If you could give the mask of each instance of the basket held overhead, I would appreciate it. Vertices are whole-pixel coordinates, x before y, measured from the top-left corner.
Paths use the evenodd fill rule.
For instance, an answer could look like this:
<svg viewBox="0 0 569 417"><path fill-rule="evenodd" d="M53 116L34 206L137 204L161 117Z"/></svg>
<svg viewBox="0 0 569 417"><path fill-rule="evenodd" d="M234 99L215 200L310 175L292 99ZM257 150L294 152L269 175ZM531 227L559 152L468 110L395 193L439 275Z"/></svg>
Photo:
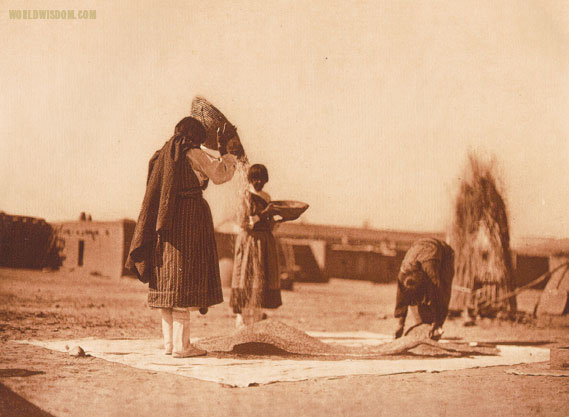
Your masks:
<svg viewBox="0 0 569 417"><path fill-rule="evenodd" d="M203 124L206 131L206 140L204 144L208 149L218 150L223 153L227 151L241 157L245 158L245 153L235 126L227 119L223 113L204 98L197 95L192 102L190 115L198 120ZM218 129L220 133L219 142L218 144Z"/></svg>

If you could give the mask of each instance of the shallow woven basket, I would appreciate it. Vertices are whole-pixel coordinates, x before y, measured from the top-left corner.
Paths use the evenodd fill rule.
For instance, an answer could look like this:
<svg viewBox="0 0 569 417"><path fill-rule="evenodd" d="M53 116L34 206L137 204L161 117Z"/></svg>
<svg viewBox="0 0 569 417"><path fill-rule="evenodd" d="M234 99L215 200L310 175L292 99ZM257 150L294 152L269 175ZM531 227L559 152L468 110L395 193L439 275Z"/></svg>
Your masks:
<svg viewBox="0 0 569 417"><path fill-rule="evenodd" d="M190 115L198 120L204 125L206 132L206 141L204 144L207 148L216 150L218 149L217 136L218 127L224 133L221 139L226 141L235 136L239 139L235 126L230 123L223 113L210 103L204 97L196 96L192 102Z"/></svg>
<svg viewBox="0 0 569 417"><path fill-rule="evenodd" d="M299 201L289 200L279 200L275 201L271 201L270 206L273 213L281 216L284 220L289 221L297 219L302 214L308 209L309 205L305 203Z"/></svg>

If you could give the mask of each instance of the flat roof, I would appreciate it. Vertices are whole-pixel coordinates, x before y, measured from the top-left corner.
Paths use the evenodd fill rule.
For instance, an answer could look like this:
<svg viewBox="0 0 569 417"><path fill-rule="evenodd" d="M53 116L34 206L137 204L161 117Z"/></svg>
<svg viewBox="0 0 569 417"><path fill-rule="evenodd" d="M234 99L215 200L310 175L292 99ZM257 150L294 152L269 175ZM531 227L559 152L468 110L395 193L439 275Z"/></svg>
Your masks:
<svg viewBox="0 0 569 417"><path fill-rule="evenodd" d="M327 225L311 224L296 222L282 223L274 234L278 236L287 237L299 237L311 239L319 239L334 243L344 243L363 244L373 242L392 242L400 250L406 250L416 240L427 237L434 237L446 241L446 234L440 231L428 232L418 232L395 230L385 230ZM558 255L569 255L569 239L542 238L532 237L525 237L511 241L511 250L519 255L527 256L546 257Z"/></svg>

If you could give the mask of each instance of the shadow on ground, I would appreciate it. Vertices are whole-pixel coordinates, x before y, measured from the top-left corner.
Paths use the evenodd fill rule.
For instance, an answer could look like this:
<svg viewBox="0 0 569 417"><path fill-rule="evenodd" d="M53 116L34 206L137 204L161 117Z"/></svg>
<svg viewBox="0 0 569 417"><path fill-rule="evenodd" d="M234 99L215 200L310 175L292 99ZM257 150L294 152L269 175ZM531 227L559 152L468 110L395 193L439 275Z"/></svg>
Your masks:
<svg viewBox="0 0 569 417"><path fill-rule="evenodd" d="M27 369L13 368L6 368L4 369L0 369L0 378L13 377L27 377L35 375L44 374L46 373L42 371L32 371Z"/></svg>
<svg viewBox="0 0 569 417"><path fill-rule="evenodd" d="M53 417L51 413L46 412L15 393L3 384L0 384L0 415L4 417L14 417L18 416L37 417ZM26 371L24 370L16 370L19 371Z"/></svg>

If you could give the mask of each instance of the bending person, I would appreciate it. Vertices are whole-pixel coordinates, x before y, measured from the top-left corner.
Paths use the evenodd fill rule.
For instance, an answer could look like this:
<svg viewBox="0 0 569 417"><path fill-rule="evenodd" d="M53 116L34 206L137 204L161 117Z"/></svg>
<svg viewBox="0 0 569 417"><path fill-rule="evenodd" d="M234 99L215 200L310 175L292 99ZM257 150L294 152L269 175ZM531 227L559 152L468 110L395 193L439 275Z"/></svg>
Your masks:
<svg viewBox="0 0 569 417"><path fill-rule="evenodd" d="M442 326L447 316L454 273L454 251L449 245L440 240L431 238L417 240L406 253L401 265L397 281L397 290L395 312L395 317L399 319L399 325L394 337L398 338L403 335L405 323L409 306L411 306L418 322L432 324L430 337L437 340L442 334Z"/></svg>

